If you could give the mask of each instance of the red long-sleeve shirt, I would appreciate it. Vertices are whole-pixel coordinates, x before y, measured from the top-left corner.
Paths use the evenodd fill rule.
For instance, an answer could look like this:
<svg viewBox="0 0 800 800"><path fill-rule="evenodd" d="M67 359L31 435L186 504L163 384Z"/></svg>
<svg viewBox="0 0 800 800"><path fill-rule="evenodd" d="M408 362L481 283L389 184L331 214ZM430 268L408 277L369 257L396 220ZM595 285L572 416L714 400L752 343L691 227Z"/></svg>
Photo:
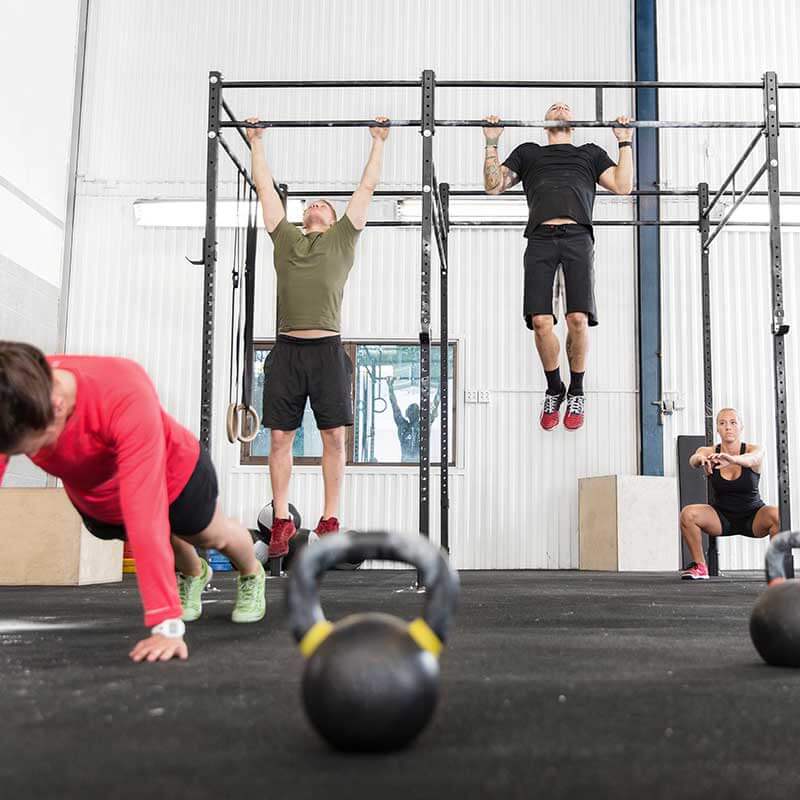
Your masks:
<svg viewBox="0 0 800 800"><path fill-rule="evenodd" d="M169 507L186 485L199 459L199 442L189 431L180 425L162 409L155 389L146 372L137 364L126 359L105 357L55 356L48 358L51 368L72 372L78 384L75 407L55 445L41 450L29 458L40 468L61 479L69 497L78 510L102 522L124 525L137 568L137 577L146 625L151 626L164 620L182 616L174 572L174 558L170 543ZM7 457L0 455L0 484L7 464Z"/></svg>

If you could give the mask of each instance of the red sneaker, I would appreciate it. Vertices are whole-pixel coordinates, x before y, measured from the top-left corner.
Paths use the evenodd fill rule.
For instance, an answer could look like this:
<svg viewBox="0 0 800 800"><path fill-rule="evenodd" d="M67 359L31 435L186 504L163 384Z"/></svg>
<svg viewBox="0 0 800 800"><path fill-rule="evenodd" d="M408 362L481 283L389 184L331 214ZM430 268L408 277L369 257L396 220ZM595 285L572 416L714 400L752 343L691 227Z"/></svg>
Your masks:
<svg viewBox="0 0 800 800"><path fill-rule="evenodd" d="M707 565L704 563L691 562L680 574L683 580L709 580L709 575Z"/></svg>
<svg viewBox="0 0 800 800"><path fill-rule="evenodd" d="M567 430L574 431L582 427L584 422L585 395L567 395L567 408L564 419L564 426Z"/></svg>
<svg viewBox="0 0 800 800"><path fill-rule="evenodd" d="M314 532L319 537L320 537L333 533L338 533L340 529L339 521L336 517L332 517L325 519L321 517L317 526Z"/></svg>
<svg viewBox="0 0 800 800"><path fill-rule="evenodd" d="M291 518L285 519L275 518L273 521L268 549L270 559L285 556L289 551L289 541L297 533L294 522Z"/></svg>
<svg viewBox="0 0 800 800"><path fill-rule="evenodd" d="M566 390L562 386L562 392L558 395L553 395L546 393L544 402L540 417L540 425L543 430L548 431L552 430L560 423L559 410L565 398Z"/></svg>

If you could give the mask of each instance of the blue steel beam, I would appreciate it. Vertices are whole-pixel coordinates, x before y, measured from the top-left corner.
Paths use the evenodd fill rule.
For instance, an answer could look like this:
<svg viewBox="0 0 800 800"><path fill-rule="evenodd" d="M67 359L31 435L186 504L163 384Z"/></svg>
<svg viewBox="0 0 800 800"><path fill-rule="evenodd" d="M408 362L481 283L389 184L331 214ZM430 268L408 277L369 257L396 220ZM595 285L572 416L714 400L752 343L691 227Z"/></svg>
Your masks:
<svg viewBox="0 0 800 800"><path fill-rule="evenodd" d="M661 278L659 226L637 227L639 413L640 435L640 475L664 475L663 434L660 411L662 391L661 336ZM658 80L657 55L656 0L635 0L635 81L654 81ZM647 190L659 188L659 151L658 128L638 128L635 144L636 167L639 188ZM641 120L658 120L658 91L650 88L636 88L636 119ZM659 197L639 195L637 199L637 219L653 223L659 221Z"/></svg>

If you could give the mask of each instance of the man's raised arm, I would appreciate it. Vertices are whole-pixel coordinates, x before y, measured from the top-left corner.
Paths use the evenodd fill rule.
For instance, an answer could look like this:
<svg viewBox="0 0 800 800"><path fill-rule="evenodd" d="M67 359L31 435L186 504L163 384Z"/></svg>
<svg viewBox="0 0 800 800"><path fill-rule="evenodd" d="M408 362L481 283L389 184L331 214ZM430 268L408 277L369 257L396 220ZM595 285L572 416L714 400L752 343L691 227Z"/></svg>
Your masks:
<svg viewBox="0 0 800 800"><path fill-rule="evenodd" d="M373 126L368 129L372 140L371 151L360 182L349 202L346 210L346 214L356 230L362 230L366 225L369 205L380 178L382 166L384 144L389 134L389 127L381 127ZM377 116L374 121L384 123L389 121L387 117Z"/></svg>
<svg viewBox="0 0 800 800"><path fill-rule="evenodd" d="M633 188L633 169L632 142L634 130L630 128L616 128L612 129L619 145L619 155L618 162L615 166L607 168L600 176L598 181L603 188L616 194L621 195L629 195ZM632 121L630 117L620 116L615 120L622 124L627 124Z"/></svg>
<svg viewBox="0 0 800 800"><path fill-rule="evenodd" d="M503 132L503 127L486 127L482 128L485 138L484 183L485 191L491 195L500 194L518 183L520 179L516 173L499 163L498 148L499 139ZM488 116L483 119L495 126L501 120L496 116Z"/></svg>
<svg viewBox="0 0 800 800"><path fill-rule="evenodd" d="M263 218L268 233L272 233L285 216L285 211L280 196L275 188L273 177L266 160L262 136L263 128L246 128L246 135L251 147L251 162L252 176L262 208ZM248 118L247 122L257 122L259 118Z"/></svg>

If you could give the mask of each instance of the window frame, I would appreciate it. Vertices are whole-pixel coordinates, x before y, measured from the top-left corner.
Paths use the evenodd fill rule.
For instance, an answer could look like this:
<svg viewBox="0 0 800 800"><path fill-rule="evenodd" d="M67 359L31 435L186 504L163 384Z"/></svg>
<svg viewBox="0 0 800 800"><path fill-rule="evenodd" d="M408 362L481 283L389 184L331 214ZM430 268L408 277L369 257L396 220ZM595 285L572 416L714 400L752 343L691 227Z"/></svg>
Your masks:
<svg viewBox="0 0 800 800"><path fill-rule="evenodd" d="M449 468L457 467L457 461L459 410L458 395L459 375L459 341L451 338L448 342L448 351L451 346L454 352L452 375L453 392L452 413L449 422L451 446ZM357 346L394 346L403 347L420 345L419 340L397 339L377 339L373 340L343 340L342 344L354 367L351 388L351 401L355 407L355 390L357 378L356 351ZM346 449L347 455L346 466L357 468L395 468L418 469L419 462L359 462L353 460L354 446L354 425L346 427ZM268 466L269 456L250 456L250 442L240 444L239 466ZM295 466L321 466L321 457L294 457L293 462ZM276 345L276 338L256 338L253 344L253 350L270 349ZM431 461L431 468L441 468L441 461ZM438 347L438 342L431 342L431 348ZM256 405L260 415L261 409Z"/></svg>

